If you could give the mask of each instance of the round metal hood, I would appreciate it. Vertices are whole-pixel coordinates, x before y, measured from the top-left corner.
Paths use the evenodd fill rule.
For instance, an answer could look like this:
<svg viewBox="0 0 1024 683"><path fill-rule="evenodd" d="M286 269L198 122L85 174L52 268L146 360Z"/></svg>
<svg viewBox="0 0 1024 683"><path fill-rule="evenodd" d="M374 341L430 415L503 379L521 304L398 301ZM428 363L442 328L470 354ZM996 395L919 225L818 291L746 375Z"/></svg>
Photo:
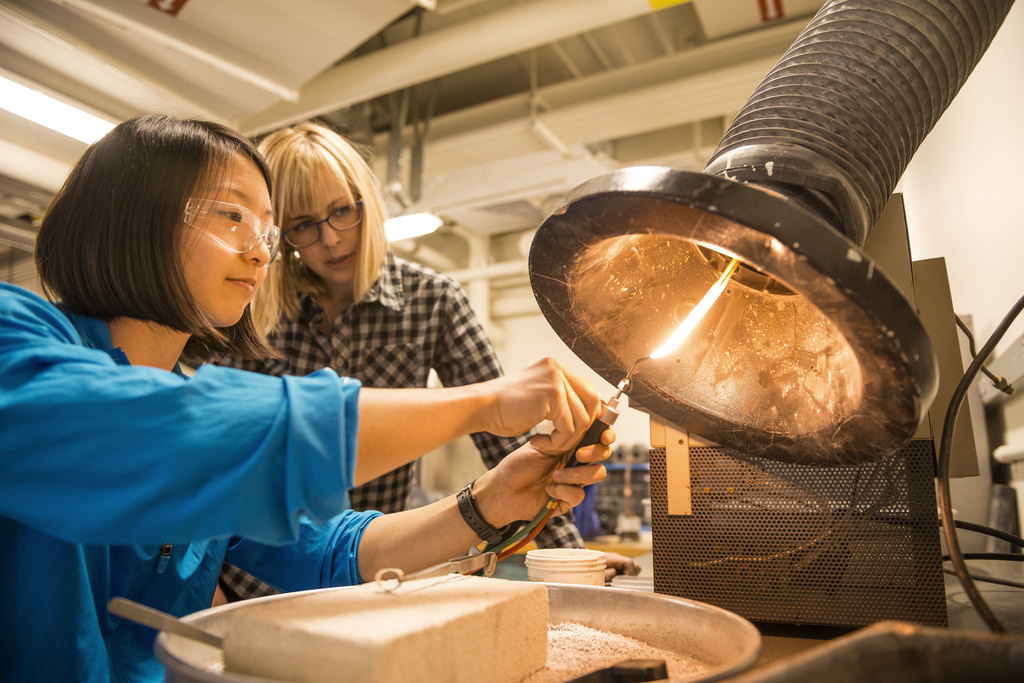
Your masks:
<svg viewBox="0 0 1024 683"><path fill-rule="evenodd" d="M583 361L611 383L617 384L634 364L667 339L734 257L742 264L721 297L678 349L664 358L640 361L626 394L649 411L728 448L786 461L825 464L864 462L886 457L912 438L936 392L937 370L931 343L912 307L860 248L794 199L716 176L657 167L633 167L584 182L540 227L533 240L529 260L532 289L543 313L556 332Z"/></svg>

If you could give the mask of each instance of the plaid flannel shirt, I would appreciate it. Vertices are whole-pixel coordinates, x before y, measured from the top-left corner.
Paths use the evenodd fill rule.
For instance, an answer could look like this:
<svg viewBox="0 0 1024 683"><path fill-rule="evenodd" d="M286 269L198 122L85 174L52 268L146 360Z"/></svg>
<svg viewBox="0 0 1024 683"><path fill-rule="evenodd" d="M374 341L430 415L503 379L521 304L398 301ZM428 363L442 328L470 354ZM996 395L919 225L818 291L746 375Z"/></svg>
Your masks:
<svg viewBox="0 0 1024 683"><path fill-rule="evenodd" d="M434 369L444 386L457 386L491 380L503 374L500 364L461 287L453 279L388 253L377 281L359 303L343 311L333 323L331 334L322 333L323 312L312 294L302 295L299 318L282 324L269 341L284 353L284 358L253 361L220 358L216 363L273 375L305 375L323 367L332 367L339 375L357 378L367 387L400 388L426 387L430 369ZM414 465L409 463L350 491L352 509L393 512L405 509L411 489ZM570 514L552 518L536 539L540 547L584 547ZM525 443L527 436L510 438L475 432L471 436L487 468L493 468L504 456ZM239 569L226 564L220 582L228 597L255 597L276 592Z"/></svg>

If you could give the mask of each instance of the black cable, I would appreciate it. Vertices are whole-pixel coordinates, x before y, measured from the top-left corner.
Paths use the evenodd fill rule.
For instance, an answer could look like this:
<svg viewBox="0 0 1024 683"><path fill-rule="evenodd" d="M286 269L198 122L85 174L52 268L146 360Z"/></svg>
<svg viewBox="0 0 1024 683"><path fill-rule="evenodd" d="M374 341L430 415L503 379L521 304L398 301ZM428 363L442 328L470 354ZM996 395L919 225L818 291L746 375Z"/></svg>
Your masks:
<svg viewBox="0 0 1024 683"><path fill-rule="evenodd" d="M993 333L965 372L953 393L946 412L940 442L938 457L938 494L943 533L946 539L951 561L965 593L991 631L1005 632L1005 628L988 606L972 580L962 555L957 536L953 517L950 490L950 471L953 429L955 421L970 384L976 376L980 367L992 352L1009 327L1024 307L1024 297L1021 297L999 323Z"/></svg>
<svg viewBox="0 0 1024 683"><path fill-rule="evenodd" d="M999 390L1008 395L1013 395L1016 389L1008 381L1005 377L994 375L985 365L981 365L981 370L991 382L994 387ZM975 341L972 333L967 326L959 316L954 314L955 322L968 339L970 353L973 358L977 356L975 349Z"/></svg>
<svg viewBox="0 0 1024 683"><path fill-rule="evenodd" d="M1024 583L1017 582L1009 580L973 575L971 575L974 580L984 582L997 584L1017 588L1024 588ZM943 572L952 575L958 575L954 570L943 568Z"/></svg>
<svg viewBox="0 0 1024 683"><path fill-rule="evenodd" d="M955 520L956 527L975 532L989 535L1000 539L1022 548L1024 548L1024 538L1009 533L995 528L961 520Z"/></svg>
<svg viewBox="0 0 1024 683"><path fill-rule="evenodd" d="M1017 553L977 552L979 553L963 553L962 556L965 560L993 560L1017 562L1024 562L1024 555ZM951 559L949 555L943 555L941 560L948 561Z"/></svg>

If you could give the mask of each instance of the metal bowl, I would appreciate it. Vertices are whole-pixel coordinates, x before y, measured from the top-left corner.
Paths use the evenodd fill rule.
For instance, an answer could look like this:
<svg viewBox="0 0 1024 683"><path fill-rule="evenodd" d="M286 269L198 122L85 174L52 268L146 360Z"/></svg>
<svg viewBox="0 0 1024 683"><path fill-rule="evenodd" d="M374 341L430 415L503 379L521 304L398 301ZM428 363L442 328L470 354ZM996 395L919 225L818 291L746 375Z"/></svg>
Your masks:
<svg viewBox="0 0 1024 683"><path fill-rule="evenodd" d="M701 661L707 666L706 673L686 681L717 681L740 673L751 667L760 654L761 636L757 629L747 620L729 611L703 603L670 596L616 588L563 584L548 584L550 622L573 621L594 628L630 637L661 649ZM260 679L223 671L222 650L167 632L161 632L156 639L155 649L157 657L165 667L165 682L198 683L252 682ZM272 596L208 609L186 616L183 620L217 635L223 635L234 610L240 607L253 610L260 603L289 599L300 593ZM300 595L347 589L335 588L304 592Z"/></svg>

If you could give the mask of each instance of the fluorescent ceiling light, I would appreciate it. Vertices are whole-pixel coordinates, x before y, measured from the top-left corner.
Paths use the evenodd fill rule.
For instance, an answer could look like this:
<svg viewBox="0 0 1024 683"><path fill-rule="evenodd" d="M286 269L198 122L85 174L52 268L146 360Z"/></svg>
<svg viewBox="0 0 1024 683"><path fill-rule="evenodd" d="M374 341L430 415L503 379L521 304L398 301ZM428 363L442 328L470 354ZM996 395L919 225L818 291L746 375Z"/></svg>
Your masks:
<svg viewBox="0 0 1024 683"><path fill-rule="evenodd" d="M0 76L0 108L27 119L65 135L89 144L96 141L116 125L42 93Z"/></svg>
<svg viewBox="0 0 1024 683"><path fill-rule="evenodd" d="M430 213L417 213L395 217L385 221L386 234L389 241L395 241L417 237L433 232L443 225L442 219Z"/></svg>

